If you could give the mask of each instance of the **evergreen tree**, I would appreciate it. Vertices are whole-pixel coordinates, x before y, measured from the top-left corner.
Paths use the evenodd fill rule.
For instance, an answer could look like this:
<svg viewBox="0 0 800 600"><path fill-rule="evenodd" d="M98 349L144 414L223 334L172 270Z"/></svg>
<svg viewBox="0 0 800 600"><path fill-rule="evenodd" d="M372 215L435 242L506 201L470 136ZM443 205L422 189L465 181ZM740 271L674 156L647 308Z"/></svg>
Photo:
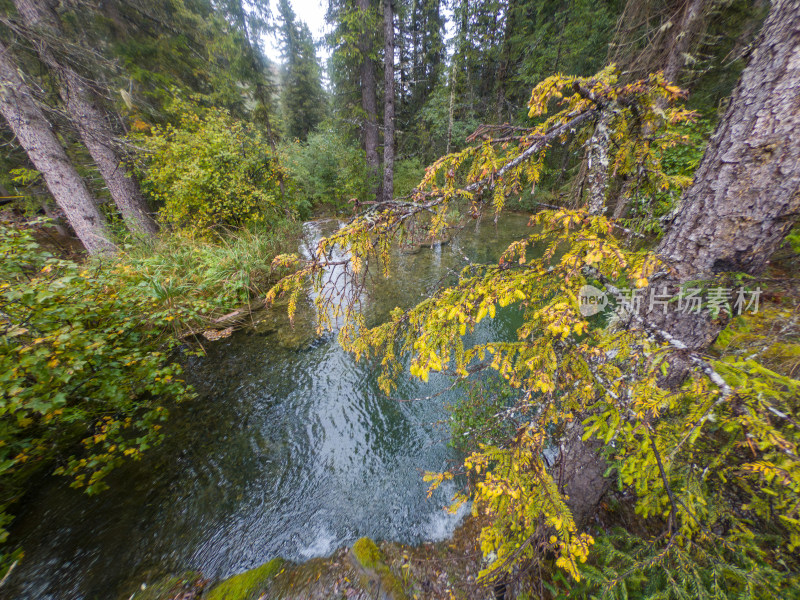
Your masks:
<svg viewBox="0 0 800 600"><path fill-rule="evenodd" d="M326 97L321 81L321 70L315 52L314 43L308 26L302 22L298 22L288 0L280 0L278 6L281 20L280 31L282 40L284 64L283 68L281 96L286 135L290 137L305 140L308 135L326 116Z"/></svg>

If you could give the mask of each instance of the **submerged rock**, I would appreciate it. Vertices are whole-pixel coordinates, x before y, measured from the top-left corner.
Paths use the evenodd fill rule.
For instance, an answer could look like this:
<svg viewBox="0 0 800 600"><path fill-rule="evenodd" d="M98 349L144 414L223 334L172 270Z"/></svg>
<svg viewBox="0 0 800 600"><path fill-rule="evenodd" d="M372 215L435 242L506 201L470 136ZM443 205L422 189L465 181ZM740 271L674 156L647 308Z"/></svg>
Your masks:
<svg viewBox="0 0 800 600"><path fill-rule="evenodd" d="M209 582L196 572L188 572L178 576L168 576L149 584L142 584L140 588L128 597L126 594L126 600L197 600L203 597L203 592Z"/></svg>

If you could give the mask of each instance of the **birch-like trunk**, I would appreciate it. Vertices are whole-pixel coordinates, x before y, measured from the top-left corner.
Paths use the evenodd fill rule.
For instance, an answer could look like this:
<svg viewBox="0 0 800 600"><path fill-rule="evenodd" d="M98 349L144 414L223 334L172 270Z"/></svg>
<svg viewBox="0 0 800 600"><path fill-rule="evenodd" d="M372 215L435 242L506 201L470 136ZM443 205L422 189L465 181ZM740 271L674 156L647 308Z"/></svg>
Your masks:
<svg viewBox="0 0 800 600"><path fill-rule="evenodd" d="M588 196L587 209L590 214L597 215L602 215L605 211L609 177L610 122L613 115L611 109L607 108L600 113L592 136L588 142L587 163L587 180Z"/></svg>

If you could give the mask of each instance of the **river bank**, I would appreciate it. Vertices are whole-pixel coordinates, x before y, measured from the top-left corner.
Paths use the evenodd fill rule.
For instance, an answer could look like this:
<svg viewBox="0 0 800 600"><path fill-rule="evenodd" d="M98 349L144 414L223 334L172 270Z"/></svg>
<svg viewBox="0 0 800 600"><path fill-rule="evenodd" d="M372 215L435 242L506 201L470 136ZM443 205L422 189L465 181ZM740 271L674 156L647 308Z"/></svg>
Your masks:
<svg viewBox="0 0 800 600"><path fill-rule="evenodd" d="M445 600L482 600L492 596L491 590L476 583L476 577L481 565L481 554L477 542L480 526L476 518L470 516L455 531L452 538L441 542L406 545L394 542L375 542L369 538L361 538L349 547L339 548L326 558L316 558L301 564L275 558L253 569L217 581L206 579L202 573L188 573L145 584L131 594L119 599L127 600L325 600L336 598L355 600L404 600L408 599Z"/></svg>

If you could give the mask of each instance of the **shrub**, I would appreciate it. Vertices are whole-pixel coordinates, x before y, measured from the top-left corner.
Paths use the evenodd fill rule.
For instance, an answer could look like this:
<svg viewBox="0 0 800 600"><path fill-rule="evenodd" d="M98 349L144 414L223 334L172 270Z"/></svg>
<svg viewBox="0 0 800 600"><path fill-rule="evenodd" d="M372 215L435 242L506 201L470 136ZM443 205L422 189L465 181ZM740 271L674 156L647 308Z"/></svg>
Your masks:
<svg viewBox="0 0 800 600"><path fill-rule="evenodd" d="M161 205L160 218L175 229L187 229L204 234L223 226L238 226L253 222L269 222L295 212L295 207L281 199L279 179L283 175L276 159L263 136L249 125L232 117L222 109L208 109L198 114L190 104L176 100L177 125L156 126L148 133L135 134L134 138L146 151L143 155L144 165L141 170L143 188Z"/></svg>
<svg viewBox="0 0 800 600"><path fill-rule="evenodd" d="M408 195L414 190L425 175L425 167L417 157L398 161L395 163L394 182L394 193L395 197L402 197Z"/></svg>
<svg viewBox="0 0 800 600"><path fill-rule="evenodd" d="M104 488L103 476L125 459L137 459L142 452L162 438L161 423L168 416L164 404L182 400L192 393L180 378L181 366L167 361L172 323L179 315L174 311L155 308L151 297L120 285L114 269L98 262L81 265L51 256L35 242L30 232L0 225L0 378L0 511L18 499L28 478L40 470L56 466L56 472L71 477L73 487L84 487L90 494ZM6 536L0 528L0 542Z"/></svg>
<svg viewBox="0 0 800 600"><path fill-rule="evenodd" d="M348 141L329 124L310 134L306 142L295 141L284 145L281 150L281 161L295 182L302 203L309 207L327 206L337 210L345 209L349 200L354 198L362 202L370 197L372 185L364 154L358 145Z"/></svg>

